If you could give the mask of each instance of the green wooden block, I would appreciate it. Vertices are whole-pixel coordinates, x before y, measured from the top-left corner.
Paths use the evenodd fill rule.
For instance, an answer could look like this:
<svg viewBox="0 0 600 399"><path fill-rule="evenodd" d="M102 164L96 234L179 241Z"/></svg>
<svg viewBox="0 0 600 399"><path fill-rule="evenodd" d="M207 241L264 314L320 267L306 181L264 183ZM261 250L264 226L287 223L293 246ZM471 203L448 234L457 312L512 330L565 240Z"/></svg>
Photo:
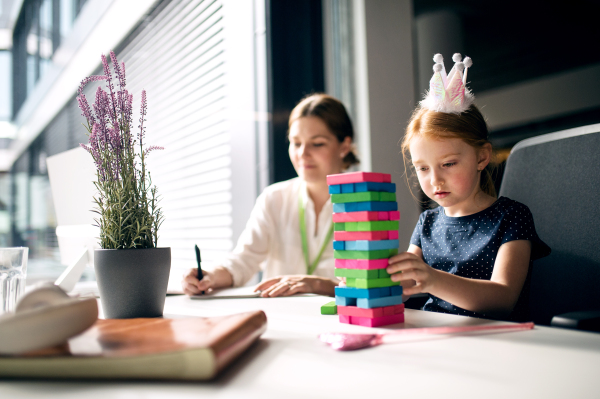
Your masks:
<svg viewBox="0 0 600 399"><path fill-rule="evenodd" d="M398 249L385 249L387 250L363 251L334 250L334 258L339 259L381 259L388 258L398 253Z"/></svg>
<svg viewBox="0 0 600 399"><path fill-rule="evenodd" d="M359 193L331 194L331 203L342 203L361 202L380 201L380 192L357 192Z"/></svg>
<svg viewBox="0 0 600 399"><path fill-rule="evenodd" d="M326 315L333 315L337 314L337 306L334 300L321 306L321 314Z"/></svg>
<svg viewBox="0 0 600 399"><path fill-rule="evenodd" d="M345 229L348 229L344 231L359 231L358 228L358 222L345 222Z"/></svg>
<svg viewBox="0 0 600 399"><path fill-rule="evenodd" d="M341 223L333 223L334 225L334 231L345 231L346 225L347 224L343 222Z"/></svg>
<svg viewBox="0 0 600 399"><path fill-rule="evenodd" d="M368 279L360 279L350 279L351 280L350 284L346 278L346 286L351 287L365 289L387 287L401 284L398 282L393 282L390 278Z"/></svg>
<svg viewBox="0 0 600 399"><path fill-rule="evenodd" d="M395 193L385 192L380 192L380 201L384 201L395 202L396 200L396 195Z"/></svg>
<svg viewBox="0 0 600 399"><path fill-rule="evenodd" d="M377 269L379 272L378 278L389 278L390 276L390 274L385 270L387 269Z"/></svg>
<svg viewBox="0 0 600 399"><path fill-rule="evenodd" d="M353 269L335 268L335 276L338 277L355 278L368 279L379 278L379 269L368 270L358 269Z"/></svg>
<svg viewBox="0 0 600 399"><path fill-rule="evenodd" d="M382 231L399 230L399 221L367 221L363 222L345 222L345 231Z"/></svg>

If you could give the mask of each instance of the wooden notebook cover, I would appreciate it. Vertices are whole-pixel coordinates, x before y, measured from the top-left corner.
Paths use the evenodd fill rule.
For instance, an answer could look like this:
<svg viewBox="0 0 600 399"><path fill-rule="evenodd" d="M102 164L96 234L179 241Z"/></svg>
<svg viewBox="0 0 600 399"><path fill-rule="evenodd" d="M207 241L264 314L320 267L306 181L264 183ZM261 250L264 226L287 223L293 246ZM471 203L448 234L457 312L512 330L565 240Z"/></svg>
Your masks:
<svg viewBox="0 0 600 399"><path fill-rule="evenodd" d="M167 319L158 318L120 319L99 320L84 333L69 340L65 345L16 356L0 356L0 377L41 378L131 379L155 379L206 380L214 377L253 343L266 329L266 316L262 310L223 317Z"/></svg>

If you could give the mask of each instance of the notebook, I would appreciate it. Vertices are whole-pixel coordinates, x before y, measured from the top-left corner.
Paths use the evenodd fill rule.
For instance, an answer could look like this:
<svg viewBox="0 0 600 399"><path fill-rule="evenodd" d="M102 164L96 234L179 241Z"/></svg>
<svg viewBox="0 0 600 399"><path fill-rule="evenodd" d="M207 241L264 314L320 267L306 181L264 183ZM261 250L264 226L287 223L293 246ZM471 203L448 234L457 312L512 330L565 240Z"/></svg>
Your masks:
<svg viewBox="0 0 600 399"><path fill-rule="evenodd" d="M162 380L210 380L242 354L266 329L266 316L262 310L223 317L167 319L158 318L120 319L98 320L90 329L61 346L16 356L0 356L0 377L29 378L141 379Z"/></svg>

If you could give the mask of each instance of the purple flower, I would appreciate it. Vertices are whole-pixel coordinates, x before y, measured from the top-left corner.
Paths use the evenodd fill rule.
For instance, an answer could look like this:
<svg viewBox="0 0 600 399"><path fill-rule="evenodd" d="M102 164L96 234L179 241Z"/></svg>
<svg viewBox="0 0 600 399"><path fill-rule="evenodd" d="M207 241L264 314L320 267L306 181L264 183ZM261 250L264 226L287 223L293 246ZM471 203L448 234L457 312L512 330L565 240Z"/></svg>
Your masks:
<svg viewBox="0 0 600 399"><path fill-rule="evenodd" d="M110 51L110 57L113 64L113 67L119 83L120 90L124 90L125 89L125 85L124 64L123 62L120 66L115 55L114 51Z"/></svg>
<svg viewBox="0 0 600 399"><path fill-rule="evenodd" d="M114 86L112 82L112 75L109 68L108 61L105 55L101 56L103 67L104 72L107 78L107 86L109 93L111 102L110 100L109 104L111 108L110 113L112 124L115 125L117 124L116 115L118 115L117 104L115 97L114 90Z"/></svg>
<svg viewBox="0 0 600 399"><path fill-rule="evenodd" d="M145 116L147 112L147 106L146 91L142 89L141 100L140 120L140 125L138 126L140 130L138 134L138 138L140 141L140 146L142 143L143 139L145 135L145 128L144 126Z"/></svg>
<svg viewBox="0 0 600 399"><path fill-rule="evenodd" d="M158 146L151 146L144 151L144 156L148 155L151 151L158 150L164 150L164 147Z"/></svg>
<svg viewBox="0 0 600 399"><path fill-rule="evenodd" d="M92 127L95 122L95 119L92 113L88 102L84 94L80 94L77 98L79 106L82 112L82 116L86 118L88 125Z"/></svg>
<svg viewBox="0 0 600 399"><path fill-rule="evenodd" d="M94 101L91 107L83 93L78 96L78 103L83 115L91 128L89 138L89 145L80 145L91 154L98 170L99 179L103 182L108 179L119 181L123 178L122 174L130 173L133 168L142 180L146 180L143 158L151 152L164 149L158 146L144 147L146 129L145 124L147 112L147 100L146 91L142 89L141 98L141 112L139 128L137 135L139 142L139 151L135 152L132 128L133 104L133 95L126 90L125 63L119 63L114 52L110 51L110 58L118 83L118 90L115 90L112 80L112 75L108 57L101 55L104 75L100 76L92 76L83 80L79 92L90 81L107 80L106 91L101 87L97 88ZM136 161L137 157L141 157L141 164Z"/></svg>
<svg viewBox="0 0 600 399"><path fill-rule="evenodd" d="M96 81L105 80L107 79L107 76L101 75L93 75L82 80L81 82L78 90L79 94L82 94L84 88L88 83Z"/></svg>

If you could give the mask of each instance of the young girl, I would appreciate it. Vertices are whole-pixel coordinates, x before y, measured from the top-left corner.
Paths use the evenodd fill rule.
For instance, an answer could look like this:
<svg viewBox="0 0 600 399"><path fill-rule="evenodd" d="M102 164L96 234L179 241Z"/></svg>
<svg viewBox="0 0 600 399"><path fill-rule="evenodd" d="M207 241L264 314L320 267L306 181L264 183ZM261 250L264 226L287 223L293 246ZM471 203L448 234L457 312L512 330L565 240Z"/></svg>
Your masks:
<svg viewBox="0 0 600 399"><path fill-rule="evenodd" d="M505 197L497 198L490 172L492 150L484 117L472 102L472 97L464 85L462 72L465 65L459 62L446 78L438 66L441 56L436 55L437 62L430 92L411 117L402 145L405 164L412 164L423 192L441 206L422 213L412 235L408 251L390 258L388 270L394 281L401 281L407 296L419 293L430 294L424 310L480 317L526 319L528 315L521 313L526 307L528 289L528 274L533 260L548 255L551 249L537 237L532 215L527 206ZM461 84L464 95L453 107L448 100L456 97L455 87ZM441 89L436 83L444 85L445 94L432 99L432 91Z"/></svg>

